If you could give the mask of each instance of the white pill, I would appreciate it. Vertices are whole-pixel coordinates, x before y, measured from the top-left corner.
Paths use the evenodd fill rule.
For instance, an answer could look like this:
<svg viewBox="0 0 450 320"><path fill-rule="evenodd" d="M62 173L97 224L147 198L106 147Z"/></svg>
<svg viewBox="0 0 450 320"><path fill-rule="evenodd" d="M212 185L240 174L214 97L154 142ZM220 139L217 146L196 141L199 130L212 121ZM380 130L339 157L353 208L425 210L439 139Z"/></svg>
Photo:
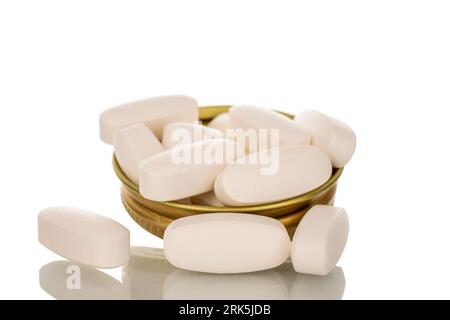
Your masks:
<svg viewBox="0 0 450 320"><path fill-rule="evenodd" d="M349 224L347 215L345 209L324 205L316 205L307 212L300 222L294 234L292 245L291 259L296 272L319 275L327 275L334 269L344 250L348 238Z"/></svg>
<svg viewBox="0 0 450 320"><path fill-rule="evenodd" d="M244 274L210 274L178 270L172 273L167 279L164 285L164 294L163 299L168 300L285 300L289 298L289 294L282 277L277 272L270 270Z"/></svg>
<svg viewBox="0 0 450 320"><path fill-rule="evenodd" d="M196 205L201 205L218 207L222 207L224 206L219 200L215 194L213 190L209 192L205 193L192 197L192 203Z"/></svg>
<svg viewBox="0 0 450 320"><path fill-rule="evenodd" d="M301 128L311 134L312 138L312 144L321 147L327 152L331 159L333 166L337 168L342 168L349 162L356 148L356 135L350 127L341 121L323 114L317 111L310 110L299 114L295 118L294 122Z"/></svg>
<svg viewBox="0 0 450 320"><path fill-rule="evenodd" d="M59 300L127 300L130 298L127 287L119 281L107 274L92 267L78 265L71 261L55 261L41 267L39 271L39 280L41 288L51 296Z"/></svg>
<svg viewBox="0 0 450 320"><path fill-rule="evenodd" d="M215 117L208 123L208 127L216 129L220 131L225 134L227 129L231 129L232 128L229 117L229 112L225 112L220 114Z"/></svg>
<svg viewBox="0 0 450 320"><path fill-rule="evenodd" d="M138 124L118 130L114 137L114 150L116 158L121 168L128 178L137 184L139 181L139 167L142 161L153 155L164 151L163 147L152 131L142 124Z"/></svg>
<svg viewBox="0 0 450 320"><path fill-rule="evenodd" d="M328 155L320 148L313 146L301 145L297 146L290 146L261 151L249 155L232 163L224 169L215 181L214 191L219 200L226 205L235 206L243 206L273 202L294 197L308 192L320 186L328 180L332 173L332 166Z"/></svg>
<svg viewBox="0 0 450 320"><path fill-rule="evenodd" d="M223 138L223 134L221 131L201 125L197 123L175 122L176 123L171 123L165 126L163 132L162 144L166 149L170 149L174 147L188 144L204 140L218 138Z"/></svg>
<svg viewBox="0 0 450 320"><path fill-rule="evenodd" d="M211 273L238 273L258 271L274 268L285 262L289 255L291 242L286 229L278 220L257 215L230 213L214 213L186 217L176 220L169 225L164 234L164 253L169 262L176 267L187 270Z"/></svg>
<svg viewBox="0 0 450 320"><path fill-rule="evenodd" d="M117 130L138 123L142 123L149 127L160 140L164 126L172 122L194 122L198 120L198 106L196 100L188 96L178 95L168 95L140 100L128 103L111 108L103 112L100 116L100 134L101 138L105 143L112 144L114 136Z"/></svg>
<svg viewBox="0 0 450 320"><path fill-rule="evenodd" d="M303 145L310 145L311 137L309 133L295 124L291 119L274 111L254 106L233 106L229 112L230 122L231 126L235 129L247 130L252 130L250 133L246 132L245 137L255 140L252 136L253 131L258 138L255 146L253 141L247 142L246 145L250 152L278 146ZM235 131L239 138L239 130Z"/></svg>
<svg viewBox="0 0 450 320"><path fill-rule="evenodd" d="M235 142L225 139L214 139L202 141L187 145L174 148L149 158L142 163L140 167L140 192L143 197L155 201L169 201L181 199L207 192L213 189L215 179L227 164L243 154L242 149Z"/></svg>
<svg viewBox="0 0 450 320"><path fill-rule="evenodd" d="M68 207L51 207L40 212L38 216L38 237L40 242L49 249L59 255L73 261L87 265L102 268L112 268L125 265L129 259L130 245L129 238L129 232L125 227L110 219L100 215L85 210Z"/></svg>

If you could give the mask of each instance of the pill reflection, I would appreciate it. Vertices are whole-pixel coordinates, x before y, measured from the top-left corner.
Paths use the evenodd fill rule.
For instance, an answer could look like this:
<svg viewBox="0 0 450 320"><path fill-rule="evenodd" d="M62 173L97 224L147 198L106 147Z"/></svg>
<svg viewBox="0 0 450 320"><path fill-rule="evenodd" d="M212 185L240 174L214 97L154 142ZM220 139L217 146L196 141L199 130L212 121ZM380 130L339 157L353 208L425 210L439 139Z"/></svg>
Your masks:
<svg viewBox="0 0 450 320"><path fill-rule="evenodd" d="M122 283L109 275L94 268L80 265L69 261L55 261L41 267L39 271L39 280L41 288L54 298L62 300L116 300L129 299L128 290Z"/></svg>
<svg viewBox="0 0 450 320"><path fill-rule="evenodd" d="M224 299L232 299L236 300L243 299L283 299L306 300L323 299L338 300L342 298L345 288L345 277L343 271L340 267L335 268L328 276L316 276L296 273L289 261L272 270L251 273L227 275L223 274L210 274L186 271L175 268L165 259L163 251L159 249L140 247L131 247L131 258L129 264L123 268L122 277L123 283L130 291L129 296L133 299L205 299L209 300Z"/></svg>
<svg viewBox="0 0 450 320"><path fill-rule="evenodd" d="M131 247L131 257L129 263L122 269L122 282L130 289L130 298L138 300L158 300L163 298L163 286L166 279L172 272L179 269L174 267L166 260L162 249L142 247Z"/></svg>
<svg viewBox="0 0 450 320"><path fill-rule="evenodd" d="M345 277L342 268L337 267L326 276L319 276L303 274L297 274L290 290L290 299L295 300L341 300L345 290Z"/></svg>
<svg viewBox="0 0 450 320"><path fill-rule="evenodd" d="M271 300L288 299L289 295L282 277L276 271L266 271L243 274L234 274L230 275L220 274L209 274L185 271L178 270L172 273L165 281L163 298L170 300L190 299L195 300L224 300L228 299L241 300L247 300L251 299L262 300Z"/></svg>

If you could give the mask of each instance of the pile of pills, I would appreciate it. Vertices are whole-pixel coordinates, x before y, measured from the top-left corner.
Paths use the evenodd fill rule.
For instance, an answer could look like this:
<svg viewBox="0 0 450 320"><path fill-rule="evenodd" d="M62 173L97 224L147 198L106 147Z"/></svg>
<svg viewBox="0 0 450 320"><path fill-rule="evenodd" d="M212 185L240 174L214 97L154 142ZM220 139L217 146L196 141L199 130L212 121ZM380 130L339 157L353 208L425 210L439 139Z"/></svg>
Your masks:
<svg viewBox="0 0 450 320"><path fill-rule="evenodd" d="M152 98L121 105L107 110L100 115L100 135L103 142L114 145L114 154L123 172L137 185L142 196L153 201L173 201L218 207L231 206L248 206L282 201L307 193L323 185L330 177L334 168L343 168L353 156L357 139L351 128L341 121L315 111L304 111L292 119L274 111L253 106L233 106L226 112L218 115L205 126L198 122L198 106L196 100L187 96L175 95ZM164 233L164 253L169 262L176 267L193 271L216 273L242 273L269 269L282 265L290 256L296 272L326 275L335 267L345 247L349 226L345 209L317 204L307 212L300 222L291 241L285 227L275 219L258 215L239 213L217 213L201 214L177 219L170 224ZM102 268L115 267L126 263L129 255L129 233L126 228L102 216L73 208L56 207L44 210L39 215L39 240L51 250L71 260Z"/></svg>

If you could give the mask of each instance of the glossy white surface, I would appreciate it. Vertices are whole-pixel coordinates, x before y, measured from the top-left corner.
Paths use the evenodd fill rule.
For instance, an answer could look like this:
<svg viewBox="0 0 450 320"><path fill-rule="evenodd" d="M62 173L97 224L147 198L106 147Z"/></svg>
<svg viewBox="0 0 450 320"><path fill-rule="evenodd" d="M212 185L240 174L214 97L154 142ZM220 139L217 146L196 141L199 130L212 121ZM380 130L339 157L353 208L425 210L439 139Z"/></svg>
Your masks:
<svg viewBox="0 0 450 320"><path fill-rule="evenodd" d="M55 261L42 266L39 271L40 288L42 292L56 299L130 299L137 300L172 299L208 300L221 299L225 300L284 299L298 300L327 299L340 300L345 290L345 277L342 269L338 267L325 277L307 275L295 273L289 260L275 269L243 274L210 274L186 271L175 268L166 260L161 249L146 247L132 247L130 262L116 273L115 277L111 276L104 272L88 267L80 266L69 261ZM80 289L76 289L72 287L79 280ZM80 277L76 279L77 271ZM123 281L117 281L117 277Z"/></svg>
<svg viewBox="0 0 450 320"><path fill-rule="evenodd" d="M284 226L277 220L270 218L256 215L228 213L215 213L198 215L177 219L168 226L164 234L164 252L166 257L172 265L185 270L213 273L240 273L258 271L274 268L284 263L290 254L291 242Z"/></svg>
<svg viewBox="0 0 450 320"><path fill-rule="evenodd" d="M39 270L39 283L42 290L54 298L60 300L126 300L130 299L130 293L127 287L110 275L94 268L77 264L71 261L62 260L52 262L42 266Z"/></svg>

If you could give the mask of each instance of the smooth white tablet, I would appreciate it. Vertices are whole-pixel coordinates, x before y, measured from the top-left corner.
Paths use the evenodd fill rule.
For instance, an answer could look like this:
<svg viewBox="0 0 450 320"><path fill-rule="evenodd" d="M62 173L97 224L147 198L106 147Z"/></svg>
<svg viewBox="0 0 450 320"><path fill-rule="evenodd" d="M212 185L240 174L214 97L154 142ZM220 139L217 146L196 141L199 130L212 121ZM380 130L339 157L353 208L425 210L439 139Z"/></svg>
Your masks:
<svg viewBox="0 0 450 320"><path fill-rule="evenodd" d="M174 147L188 144L204 140L218 138L223 138L223 133L216 129L206 127L196 123L178 122L174 122L176 123L171 123L165 126L163 132L162 144L166 149L170 149Z"/></svg>
<svg viewBox="0 0 450 320"><path fill-rule="evenodd" d="M181 199L207 192L213 189L215 179L227 164L243 154L243 150L235 142L225 139L215 139L202 141L187 145L174 148L149 158L142 163L140 167L140 192L142 196L150 200L157 201L169 201Z"/></svg>
<svg viewBox="0 0 450 320"><path fill-rule="evenodd" d="M246 132L245 135L247 149L251 152L279 146L302 145L309 145L311 141L311 137L309 133L295 124L291 119L272 110L262 108L254 106L235 106L230 108L229 115L230 123L233 129L253 130L250 133ZM254 132L257 137L257 144L254 146L254 139L252 134L249 134Z"/></svg>
<svg viewBox="0 0 450 320"><path fill-rule="evenodd" d="M215 117L208 123L208 127L216 129L220 131L225 134L227 129L231 129L232 127L230 123L229 114L230 113L226 112L220 114Z"/></svg>
<svg viewBox="0 0 450 320"><path fill-rule="evenodd" d="M345 209L324 205L316 205L307 212L300 222L294 234L292 245L291 259L296 272L319 275L327 275L335 268L344 250L347 241L349 229L349 222Z"/></svg>
<svg viewBox="0 0 450 320"><path fill-rule="evenodd" d="M51 207L40 212L38 216L38 237L40 242L49 249L59 255L73 261L83 264L100 268L112 268L124 265L128 262L130 249L129 232L124 226L108 218L89 211L68 207Z"/></svg>
<svg viewBox="0 0 450 320"><path fill-rule="evenodd" d="M279 221L272 218L256 215L232 213L215 213L211 214L203 214L181 218L176 220L169 225L164 234L164 252L166 257L173 266L186 270L213 273L240 273L258 271L274 268L285 262L289 255L291 242L286 229Z"/></svg>
<svg viewBox="0 0 450 320"><path fill-rule="evenodd" d="M215 195L214 191L210 191L193 197L191 199L192 203L196 205L201 205L218 207L222 207L224 206Z"/></svg>
<svg viewBox="0 0 450 320"><path fill-rule="evenodd" d="M126 175L130 179L135 183L139 183L139 167L141 162L151 156L164 151L163 147L152 131L142 124L136 124L117 131L114 137L114 152L117 160L121 168Z"/></svg>
<svg viewBox="0 0 450 320"><path fill-rule="evenodd" d="M282 278L277 272L271 270L242 274L210 274L178 270L172 273L167 279L164 285L163 300L285 300L289 298L289 294Z"/></svg>
<svg viewBox="0 0 450 320"><path fill-rule="evenodd" d="M41 288L50 295L56 299L63 300L125 300L130 299L128 289L122 283L109 275L92 267L78 265L70 261L55 261L41 267L39 271L39 280Z"/></svg>
<svg viewBox="0 0 450 320"><path fill-rule="evenodd" d="M138 123L143 123L152 130L159 140L161 139L164 126L172 122L194 122L198 120L198 106L196 100L188 96L180 95L163 96L150 98L131 102L111 108L103 112L100 116L100 134L101 138L105 143L112 144L114 136L117 130Z"/></svg>
<svg viewBox="0 0 450 320"><path fill-rule="evenodd" d="M301 113L295 117L294 121L297 125L297 126L310 133L312 137L312 144L321 147L327 152L331 159L333 166L337 168L342 168L349 162L356 148L356 135L350 127L341 121L326 115L317 111L310 110Z"/></svg>
<svg viewBox="0 0 450 320"><path fill-rule="evenodd" d="M122 282L129 290L131 299L144 300L159 300L163 298L163 289L165 280L173 272L178 270L169 263L165 257L162 249L145 247L131 247L131 255L129 263L122 268Z"/></svg>
<svg viewBox="0 0 450 320"><path fill-rule="evenodd" d="M249 155L232 163L223 170L215 181L214 191L219 200L226 205L235 206L245 206L273 202L295 197L308 192L320 186L328 180L332 173L332 166L328 155L320 148L313 146L299 145L263 150Z"/></svg>

